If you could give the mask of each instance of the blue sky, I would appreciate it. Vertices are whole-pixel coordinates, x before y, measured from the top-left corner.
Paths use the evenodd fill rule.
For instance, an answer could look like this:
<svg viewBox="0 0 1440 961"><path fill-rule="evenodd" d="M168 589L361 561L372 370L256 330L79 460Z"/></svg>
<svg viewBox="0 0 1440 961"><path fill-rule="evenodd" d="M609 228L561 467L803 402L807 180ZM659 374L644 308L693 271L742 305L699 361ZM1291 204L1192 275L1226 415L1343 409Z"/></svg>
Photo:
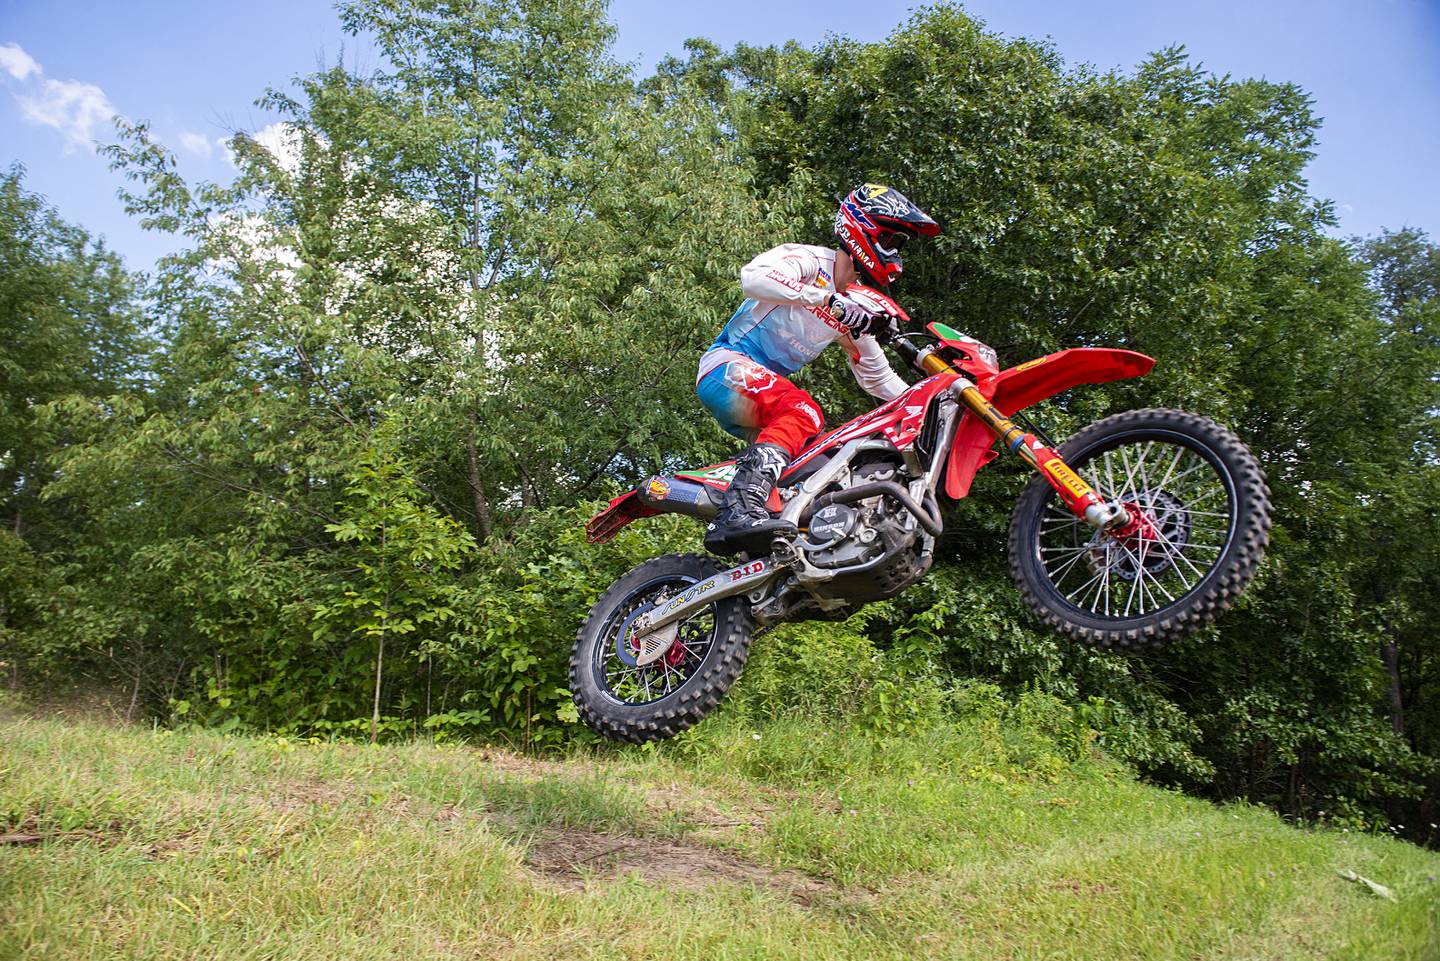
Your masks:
<svg viewBox="0 0 1440 961"><path fill-rule="evenodd" d="M261 92L342 56L357 66L374 65L374 52L344 36L327 0L254 0L228 4L173 0L0 0L0 163L23 162L29 187L48 196L65 217L105 236L133 267L146 268L171 245L166 238L146 234L126 216L114 194L120 182L88 141L109 136L108 113L149 120L156 135L176 150L184 174L205 180L226 178L229 166L216 140L237 129L259 131L275 119L252 105ZM1004 35L1049 39L1067 61L1129 69L1149 52L1175 42L1185 43L1193 57L1217 72L1297 82L1311 93L1325 122L1317 157L1308 171L1312 192L1335 201L1343 235L1410 225L1440 234L1440 0L1214 0L1205 4L1178 0L973 0L965 8ZM644 71L691 36L706 36L724 45L778 43L791 38L810 45L833 31L865 40L881 39L908 16L912 5L832 0L791 4L737 0L725 4L614 0L610 13L618 26L617 56Z"/></svg>

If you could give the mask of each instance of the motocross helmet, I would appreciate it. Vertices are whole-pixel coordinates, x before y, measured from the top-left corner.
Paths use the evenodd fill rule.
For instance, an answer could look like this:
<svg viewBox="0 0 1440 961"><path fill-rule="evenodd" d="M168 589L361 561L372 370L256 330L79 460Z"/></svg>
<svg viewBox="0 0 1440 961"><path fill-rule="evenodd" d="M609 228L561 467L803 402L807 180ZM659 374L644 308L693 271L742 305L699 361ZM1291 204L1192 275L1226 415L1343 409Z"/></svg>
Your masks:
<svg viewBox="0 0 1440 961"><path fill-rule="evenodd" d="M934 236L942 232L939 224L897 190L881 185L868 183L857 188L842 200L835 221L835 236L850 254L857 272L867 283L883 288L902 273L903 265L900 250L907 239L916 236Z"/></svg>

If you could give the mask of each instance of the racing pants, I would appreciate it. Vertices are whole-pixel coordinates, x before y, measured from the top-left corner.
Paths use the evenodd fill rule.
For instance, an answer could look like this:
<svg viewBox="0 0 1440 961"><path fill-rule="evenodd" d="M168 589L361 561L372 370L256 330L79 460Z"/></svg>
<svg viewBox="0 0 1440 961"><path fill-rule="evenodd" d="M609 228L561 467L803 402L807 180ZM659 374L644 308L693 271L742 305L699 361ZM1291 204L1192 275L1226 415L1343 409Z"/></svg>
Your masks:
<svg viewBox="0 0 1440 961"><path fill-rule="evenodd" d="M824 427L823 413L811 395L782 376L753 361L736 359L713 368L699 380L696 390L702 404L728 433L750 442L773 444L782 447L793 458L802 450L807 440L819 433Z"/></svg>

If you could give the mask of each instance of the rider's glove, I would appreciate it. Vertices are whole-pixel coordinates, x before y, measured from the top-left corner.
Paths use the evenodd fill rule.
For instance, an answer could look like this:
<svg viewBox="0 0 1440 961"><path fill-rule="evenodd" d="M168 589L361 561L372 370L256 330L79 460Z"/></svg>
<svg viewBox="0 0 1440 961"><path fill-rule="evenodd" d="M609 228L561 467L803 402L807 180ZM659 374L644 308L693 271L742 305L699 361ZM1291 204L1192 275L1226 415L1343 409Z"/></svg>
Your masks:
<svg viewBox="0 0 1440 961"><path fill-rule="evenodd" d="M889 318L871 311L861 304L840 294L833 294L830 299L829 308L832 317L845 326L853 336L875 333L890 326Z"/></svg>

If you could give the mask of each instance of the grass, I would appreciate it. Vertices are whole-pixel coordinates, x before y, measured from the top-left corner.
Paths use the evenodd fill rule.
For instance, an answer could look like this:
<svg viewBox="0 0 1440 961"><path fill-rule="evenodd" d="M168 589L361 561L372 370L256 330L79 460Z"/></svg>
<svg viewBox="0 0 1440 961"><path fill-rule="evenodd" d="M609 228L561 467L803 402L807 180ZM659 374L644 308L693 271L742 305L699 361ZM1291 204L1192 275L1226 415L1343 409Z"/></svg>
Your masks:
<svg viewBox="0 0 1440 961"><path fill-rule="evenodd" d="M662 750L622 750L545 762L480 748L415 743L375 748L8 716L0 728L0 954L0 958L289 959L451 958L882 959L1436 959L1440 952L1440 856L1390 839L1292 827L1262 808L1214 805L1141 784L1099 757L1065 758L1023 734L965 722L899 739L823 730L796 722L753 731L724 716ZM1393 903L1338 876L1350 869L1393 889Z"/></svg>

